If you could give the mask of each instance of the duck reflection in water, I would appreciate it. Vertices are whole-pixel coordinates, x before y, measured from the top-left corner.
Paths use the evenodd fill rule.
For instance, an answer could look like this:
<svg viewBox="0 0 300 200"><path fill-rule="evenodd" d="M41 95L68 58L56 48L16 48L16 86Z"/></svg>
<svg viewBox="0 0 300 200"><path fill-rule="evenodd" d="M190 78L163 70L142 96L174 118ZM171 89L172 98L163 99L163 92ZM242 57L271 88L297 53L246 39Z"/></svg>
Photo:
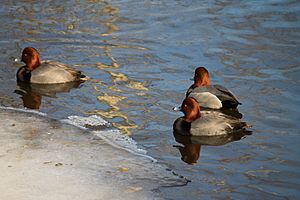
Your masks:
<svg viewBox="0 0 300 200"><path fill-rule="evenodd" d="M196 164L198 160L200 155L201 146L200 144L196 144L188 143L190 144L186 144L183 146L179 145L175 145L172 147L176 147L179 151L181 155L181 160L188 164Z"/></svg>
<svg viewBox="0 0 300 200"><path fill-rule="evenodd" d="M179 150L181 156L181 160L188 164L196 164L200 157L200 153L201 147L202 145L211 146L221 146L231 142L240 140L248 135L252 135L252 132L247 130L242 132L232 133L226 135L210 136L185 136L180 134L175 131L174 130L173 135L176 141L183 145L176 145L172 146L175 147Z"/></svg>
<svg viewBox="0 0 300 200"><path fill-rule="evenodd" d="M44 96L55 98L57 93L65 93L70 92L70 90L74 88L78 88L83 82L72 82L57 84L36 84L21 82L17 81L18 88L14 92L17 94L21 95L21 99L22 99L24 107L32 109L39 109L41 105L43 95Z"/></svg>

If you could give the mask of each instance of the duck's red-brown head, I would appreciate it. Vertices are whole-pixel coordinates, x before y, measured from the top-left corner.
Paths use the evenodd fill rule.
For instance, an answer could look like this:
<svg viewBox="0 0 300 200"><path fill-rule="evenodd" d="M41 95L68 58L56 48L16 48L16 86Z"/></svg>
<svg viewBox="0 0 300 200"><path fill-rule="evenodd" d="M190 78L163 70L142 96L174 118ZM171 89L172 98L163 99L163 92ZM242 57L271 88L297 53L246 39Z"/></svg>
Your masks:
<svg viewBox="0 0 300 200"><path fill-rule="evenodd" d="M201 117L200 108L199 104L198 103L194 98L188 97L186 98L185 98L181 106L181 110L184 114L184 115L183 119L188 122L192 122Z"/></svg>
<svg viewBox="0 0 300 200"><path fill-rule="evenodd" d="M31 71L35 69L40 66L41 62L40 60L40 56L38 52L35 48L31 47L26 47L23 51L21 61L23 61L26 65L26 69L29 71Z"/></svg>
<svg viewBox="0 0 300 200"><path fill-rule="evenodd" d="M209 73L207 69L204 67L199 67L195 70L194 81L194 87L203 86L211 85L210 84Z"/></svg>

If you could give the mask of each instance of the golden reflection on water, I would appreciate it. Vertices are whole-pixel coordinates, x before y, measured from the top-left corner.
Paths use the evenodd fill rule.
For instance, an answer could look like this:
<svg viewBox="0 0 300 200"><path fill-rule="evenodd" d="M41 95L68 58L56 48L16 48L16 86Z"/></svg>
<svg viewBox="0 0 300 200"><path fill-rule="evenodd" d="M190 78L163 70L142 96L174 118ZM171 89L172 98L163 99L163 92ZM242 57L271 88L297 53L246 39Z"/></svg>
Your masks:
<svg viewBox="0 0 300 200"><path fill-rule="evenodd" d="M118 122L113 122L112 124L126 134L131 136L131 129L139 127L133 122L129 119L128 114L121 110L119 106L129 107L129 104L133 101L129 101L125 95L124 87L132 89L138 91L134 94L140 96L144 94L140 91L146 91L149 89L142 83L131 79L125 74L121 73L112 71L112 69L119 68L120 66L119 62L114 57L111 52L112 48L147 50L145 47L137 46L133 46L121 44L114 44L116 43L103 47L103 51L105 56L111 60L110 64L105 64L99 61L96 65L97 68L107 72L110 76L111 83L107 83L100 81L95 81L93 84L94 90L98 93L97 100L110 106L107 110L95 110L88 113L97 114L105 118L110 119L114 119L118 118ZM119 27L115 23L119 18L118 14L120 9L114 7L106 2L104 8L100 12L105 16L110 16L100 22L106 28L105 32L100 35L102 36L108 36L119 30Z"/></svg>
<svg viewBox="0 0 300 200"><path fill-rule="evenodd" d="M130 121L127 114L123 113L118 106L119 102L120 102L127 98L123 96L113 95L108 95L107 93L103 93L103 94L98 96L97 99L101 102L103 102L109 105L111 107L107 110L98 110L92 111L89 113L97 114L103 117L110 119L116 118L120 118L124 121L120 123L116 123L118 122L112 123L112 124L123 132L128 135L131 135L131 133L129 129L136 128L137 128L137 125Z"/></svg>
<svg viewBox="0 0 300 200"><path fill-rule="evenodd" d="M123 106L129 107L125 104L131 102L123 102L128 98L121 94L125 92L119 87L121 83L125 83L125 87L133 89L137 91L136 95L141 95L140 91L144 91L148 90L143 83L136 81L130 80L126 74L114 72L109 70L120 66L111 55L110 58L114 64L110 65L98 65L98 69L106 70L111 77L111 81L112 85L105 83L101 81L94 81L93 86L96 92L101 93L101 95L98 95L97 98L101 103L105 103L111 107L107 110L95 110L88 113L98 114L103 117L110 119L118 118L122 119L122 122L117 122L111 123L116 127L126 134L131 135L130 129L136 128L138 127L135 123L130 121L127 114L121 111L120 106L121 102ZM104 92L98 87L105 87L109 92ZM110 92L115 94L108 93Z"/></svg>
<svg viewBox="0 0 300 200"><path fill-rule="evenodd" d="M112 80L114 84L118 82L127 82L128 80L128 78L125 74L113 72L109 71L108 73L111 75L112 79Z"/></svg>
<svg viewBox="0 0 300 200"><path fill-rule="evenodd" d="M129 81L129 82L126 86L129 88L137 90L141 90L146 91L149 89L145 87L143 83L136 81ZM138 93L136 94L140 94L142 93Z"/></svg>
<svg viewBox="0 0 300 200"><path fill-rule="evenodd" d="M102 9L100 13L103 15L110 15L111 17L102 21L101 23L107 28L106 32L105 32L100 35L105 36L106 36L110 35L116 31L120 30L119 29L119 27L112 22L114 22L119 18L117 14L119 13L119 9L108 4Z"/></svg>
<svg viewBox="0 0 300 200"><path fill-rule="evenodd" d="M97 98L101 103L105 103L111 107L107 110L97 110L90 112L99 115L109 119L120 118L124 121L118 123L116 122L112 124L126 134L131 135L130 129L139 127L133 122L129 120L128 114L124 113L120 108L120 103L122 106L129 107L127 104L131 103L133 101L124 101L128 98L121 94L125 92L117 85L121 82L125 82L126 83L125 87L133 89L137 91L135 94L140 96L144 94L139 91L144 91L149 90L141 82L135 81L130 80L125 74L108 71L111 76L111 81L113 85L108 85L102 82L95 82L93 86L95 90L102 94L97 96ZM98 86L105 87L109 92L101 92ZM110 92L115 93L110 95Z"/></svg>
<svg viewBox="0 0 300 200"><path fill-rule="evenodd" d="M110 106L110 108L106 110L94 110L89 113L97 114L103 117L110 119L118 118L122 119L122 122L117 122L111 123L116 127L126 134L131 136L131 129L139 127L133 122L129 118L127 114L121 111L120 106L122 103L122 106L129 107L127 104L131 103L133 101L124 101L128 98L121 94L125 92L117 85L120 83L126 83L125 87L133 89L137 91L135 94L138 95L142 95L140 91L144 91L149 90L140 82L131 80L124 74L110 71L106 71L111 75L111 81L113 85L112 86L100 81L92 83L96 92L101 93L101 95L98 95L97 98L101 103L104 103ZM101 92L99 87L105 87L109 92ZM108 94L110 92L115 94ZM113 66L110 67L113 68Z"/></svg>

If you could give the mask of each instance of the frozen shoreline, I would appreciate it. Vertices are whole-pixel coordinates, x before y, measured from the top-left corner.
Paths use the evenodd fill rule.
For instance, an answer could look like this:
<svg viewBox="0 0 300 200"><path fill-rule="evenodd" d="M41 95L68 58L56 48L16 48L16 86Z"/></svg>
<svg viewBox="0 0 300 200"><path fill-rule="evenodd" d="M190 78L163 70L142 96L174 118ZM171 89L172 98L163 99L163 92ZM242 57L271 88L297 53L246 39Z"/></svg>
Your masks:
<svg viewBox="0 0 300 200"><path fill-rule="evenodd" d="M85 130L72 125L48 118L39 113L10 109L6 109L2 107L0 110L0 132L1 136L0 143L0 199L16 199L20 200L35 199L139 199L161 199L159 192L159 187L168 186L184 185L186 180L174 175L171 171L167 171L164 166L159 165L149 158L129 153L136 150L124 151L128 147L117 148L109 144L98 135L111 132L111 129L99 131L95 134L89 130Z"/></svg>

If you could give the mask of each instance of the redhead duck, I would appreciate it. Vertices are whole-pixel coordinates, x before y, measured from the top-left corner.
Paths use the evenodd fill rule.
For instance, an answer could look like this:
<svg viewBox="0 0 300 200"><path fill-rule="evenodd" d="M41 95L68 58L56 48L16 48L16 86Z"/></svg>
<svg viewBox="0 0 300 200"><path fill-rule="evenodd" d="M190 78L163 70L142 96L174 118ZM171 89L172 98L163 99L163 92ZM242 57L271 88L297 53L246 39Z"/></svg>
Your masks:
<svg viewBox="0 0 300 200"><path fill-rule="evenodd" d="M195 71L194 80L194 84L190 86L186 93L186 97L191 97L195 98L202 107L214 109L229 108L237 108L238 105L241 104L236 98L231 91L220 85L210 85L209 73L207 69L204 67L198 67Z"/></svg>
<svg viewBox="0 0 300 200"><path fill-rule="evenodd" d="M181 106L181 110L184 114L184 116L176 119L173 125L173 130L178 133L183 135L204 136L211 136L222 135L237 132L246 131L246 128L250 126L246 123L242 122L236 118L232 117L233 116L228 116L223 113L216 111L204 111L200 112L200 107L197 101L193 98L187 97L183 102Z"/></svg>
<svg viewBox="0 0 300 200"><path fill-rule="evenodd" d="M20 68L17 73L17 81L24 82L40 84L54 84L71 82L78 81L82 82L87 80L86 76L82 74L82 72L75 70L67 66L62 63L51 61L47 61L41 62L40 56L38 52L35 48L31 47L26 47L23 51L21 61L23 61L26 65Z"/></svg>

